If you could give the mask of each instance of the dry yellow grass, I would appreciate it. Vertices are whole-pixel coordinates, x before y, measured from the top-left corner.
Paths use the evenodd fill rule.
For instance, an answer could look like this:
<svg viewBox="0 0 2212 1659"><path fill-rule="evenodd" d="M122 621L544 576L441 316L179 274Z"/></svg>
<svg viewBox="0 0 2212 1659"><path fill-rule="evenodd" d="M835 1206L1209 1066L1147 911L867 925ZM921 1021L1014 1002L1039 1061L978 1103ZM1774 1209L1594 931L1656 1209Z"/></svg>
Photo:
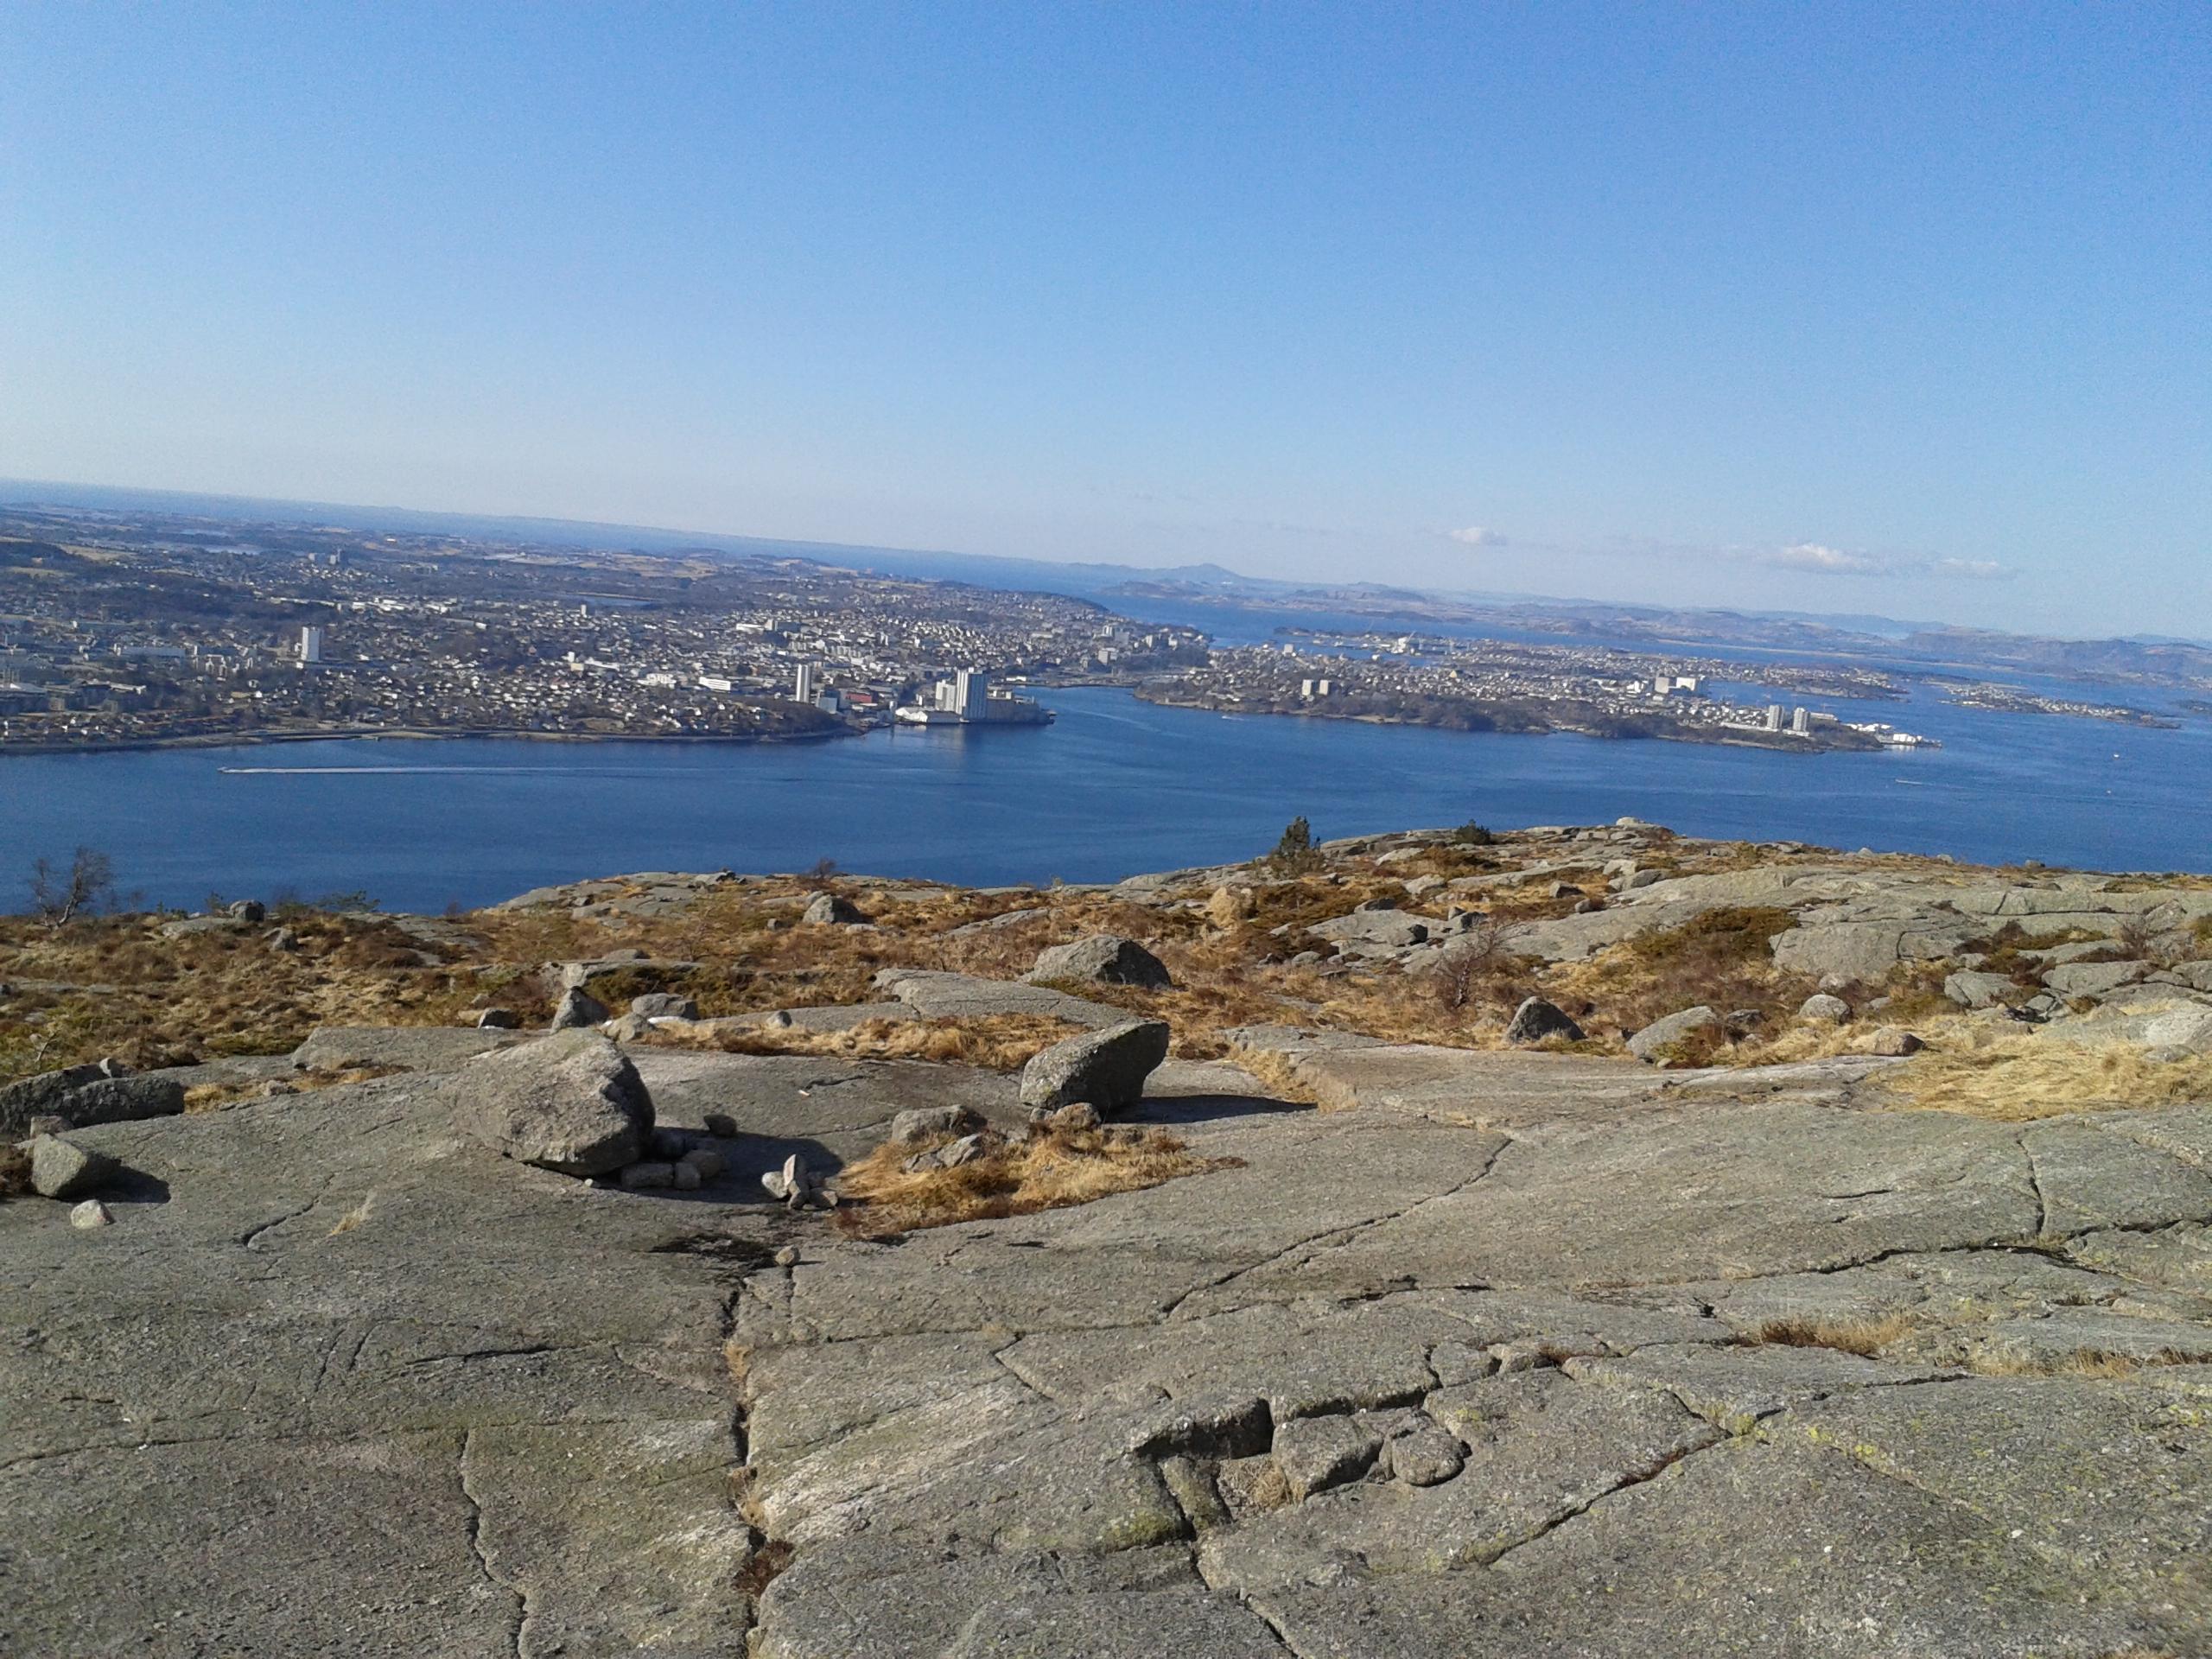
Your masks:
<svg viewBox="0 0 2212 1659"><path fill-rule="evenodd" d="M2000 1122L2026 1122L2076 1112L2150 1108L2212 1101L2212 1056L2158 1063L2132 1044L2094 1047L2031 1033L1996 1035L1960 1021L1950 1037L1885 1077L1879 1085L1885 1103L1895 1109L1957 1112Z"/></svg>
<svg viewBox="0 0 2212 1659"><path fill-rule="evenodd" d="M370 1081L395 1074L403 1068L386 1065L367 1065L338 1069L317 1068L292 1071L281 1079L266 1079L234 1084L199 1084L185 1091L185 1110L188 1115L212 1112L257 1099L301 1093ZM272 1092L271 1084L280 1083L283 1087Z"/></svg>
<svg viewBox="0 0 2212 1659"><path fill-rule="evenodd" d="M999 1144L975 1160L950 1169L905 1170L905 1161L931 1148L930 1143L887 1143L842 1170L836 1183L842 1203L836 1216L839 1229L854 1236L874 1237L974 1220L997 1218L1087 1203L1111 1194L1154 1186L1173 1179L1235 1165L1236 1160L1205 1158L1190 1152L1179 1140L1157 1130L1109 1127L1097 1129L1057 1129L1034 1133L1019 1144Z"/></svg>
<svg viewBox="0 0 2212 1659"><path fill-rule="evenodd" d="M1294 1060L1280 1052L1269 1050L1240 1048L1230 1052L1234 1064L1262 1084L1274 1099L1315 1106L1324 1111L1339 1109L1334 1104L1325 1104L1309 1080L1300 1071Z"/></svg>
<svg viewBox="0 0 2212 1659"><path fill-rule="evenodd" d="M343 1216L329 1230L326 1236L335 1237L353 1230L363 1224L371 1217L374 1196L373 1192L365 1197L359 1204Z"/></svg>
<svg viewBox="0 0 2212 1659"><path fill-rule="evenodd" d="M2147 1368L2189 1363L2190 1357L2169 1348L2146 1357L2137 1357L2087 1346L2056 1355L2035 1355L1999 1344L1983 1344L1969 1350L1963 1358L1964 1368L1977 1375L1993 1376L2061 1376L2108 1379L2129 1377Z"/></svg>
<svg viewBox="0 0 2212 1659"><path fill-rule="evenodd" d="M1000 1071L1017 1070L1040 1051L1079 1033L1081 1028L1055 1019L1033 1015L999 1015L967 1019L871 1019L842 1031L826 1032L764 1026L739 1032L717 1032L704 1040L721 1052L758 1055L797 1054L953 1063ZM694 1041L679 1029L658 1028L650 1040L662 1046L687 1046Z"/></svg>

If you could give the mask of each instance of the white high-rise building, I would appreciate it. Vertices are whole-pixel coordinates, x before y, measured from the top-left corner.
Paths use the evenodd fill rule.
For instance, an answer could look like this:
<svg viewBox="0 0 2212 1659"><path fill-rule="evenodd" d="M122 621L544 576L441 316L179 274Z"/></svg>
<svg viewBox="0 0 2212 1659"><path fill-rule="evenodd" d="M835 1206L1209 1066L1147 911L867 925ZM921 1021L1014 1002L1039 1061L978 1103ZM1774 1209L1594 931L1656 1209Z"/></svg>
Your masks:
<svg viewBox="0 0 2212 1659"><path fill-rule="evenodd" d="M813 704L818 696L817 672L815 664L802 664L796 669L793 699L800 703Z"/></svg>
<svg viewBox="0 0 2212 1659"><path fill-rule="evenodd" d="M1810 716L1808 709L1801 706L1795 709L1790 729L1793 734L1802 736L1810 735Z"/></svg>
<svg viewBox="0 0 2212 1659"><path fill-rule="evenodd" d="M1780 704L1769 705L1765 712L1764 729L1770 732L1780 732L1783 728L1783 709Z"/></svg>
<svg viewBox="0 0 2212 1659"><path fill-rule="evenodd" d="M299 660L303 664L319 664L322 659L325 631L321 626L308 626L301 628L299 645Z"/></svg>
<svg viewBox="0 0 2212 1659"><path fill-rule="evenodd" d="M979 721L986 717L987 676L980 671L959 670L955 673L953 703L955 710L966 719Z"/></svg>

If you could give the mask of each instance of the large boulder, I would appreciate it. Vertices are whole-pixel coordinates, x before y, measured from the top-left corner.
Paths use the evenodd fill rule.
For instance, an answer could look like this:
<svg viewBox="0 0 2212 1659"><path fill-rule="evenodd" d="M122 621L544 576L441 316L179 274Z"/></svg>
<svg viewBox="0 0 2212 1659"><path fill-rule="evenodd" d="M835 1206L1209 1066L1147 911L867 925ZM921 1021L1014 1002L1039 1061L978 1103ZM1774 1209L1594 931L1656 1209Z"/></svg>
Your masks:
<svg viewBox="0 0 2212 1659"><path fill-rule="evenodd" d="M1134 1107L1141 1100L1145 1081L1166 1057L1171 1037L1170 1027L1163 1021L1134 1021L1065 1040L1041 1052L1029 1061L1021 1076L1020 1100L1035 1112L1044 1112L1077 1103L1088 1103L1103 1114Z"/></svg>
<svg viewBox="0 0 2212 1659"><path fill-rule="evenodd" d="M184 1109L184 1088L173 1080L120 1073L104 1062L44 1073L0 1088L0 1138L18 1139L34 1117L56 1116L76 1127L178 1115Z"/></svg>
<svg viewBox="0 0 2212 1659"><path fill-rule="evenodd" d="M1542 997L1530 996L1521 1004L1505 1030L1505 1040L1516 1045L1535 1044L1556 1034L1570 1041L1581 1041L1586 1033L1577 1022L1555 1005Z"/></svg>
<svg viewBox="0 0 2212 1659"><path fill-rule="evenodd" d="M1102 934L1048 949L1039 955L1031 970L1023 976L1026 982L1040 983L1058 981L1135 986L1146 988L1173 988L1173 980L1167 969L1152 952L1132 939Z"/></svg>
<svg viewBox="0 0 2212 1659"><path fill-rule="evenodd" d="M802 914L801 920L805 924L849 925L865 923L868 918L858 907L847 899L830 893L821 893L813 899Z"/></svg>
<svg viewBox="0 0 2212 1659"><path fill-rule="evenodd" d="M1627 1047L1639 1058L1652 1063L1665 1058L1665 1051L1675 1044L1701 1032L1723 1026L1724 1022L1711 1007L1700 1006L1673 1014L1650 1024L1627 1039Z"/></svg>
<svg viewBox="0 0 2212 1659"><path fill-rule="evenodd" d="M472 1063L453 1083L455 1121L461 1128L511 1159L583 1178L607 1173L639 1160L645 1153L654 1120L651 1096L632 1065L614 1044L594 1030L569 1029Z"/></svg>
<svg viewBox="0 0 2212 1659"><path fill-rule="evenodd" d="M1827 993L1818 993L1806 1000L1798 1009L1799 1018L1812 1022L1840 1026L1849 1023L1853 1016L1850 1006L1840 998Z"/></svg>

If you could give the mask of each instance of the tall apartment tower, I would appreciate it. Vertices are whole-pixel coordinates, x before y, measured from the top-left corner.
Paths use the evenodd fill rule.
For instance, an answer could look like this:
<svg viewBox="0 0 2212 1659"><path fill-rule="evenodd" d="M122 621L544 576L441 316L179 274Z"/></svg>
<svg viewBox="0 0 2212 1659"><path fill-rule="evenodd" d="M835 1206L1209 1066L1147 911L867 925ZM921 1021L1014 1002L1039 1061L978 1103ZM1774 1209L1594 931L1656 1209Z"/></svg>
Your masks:
<svg viewBox="0 0 2212 1659"><path fill-rule="evenodd" d="M965 719L980 721L986 717L987 676L981 671L960 670L956 671L954 681L954 702L957 711Z"/></svg>
<svg viewBox="0 0 2212 1659"><path fill-rule="evenodd" d="M1783 708L1778 703L1767 706L1764 719L1764 730L1777 733L1783 729Z"/></svg>
<svg viewBox="0 0 2212 1659"><path fill-rule="evenodd" d="M818 694L817 666L811 664L802 664L796 670L794 686L794 700L804 704L813 704Z"/></svg>
<svg viewBox="0 0 2212 1659"><path fill-rule="evenodd" d="M308 626L301 628L299 644L299 660L302 665L318 664L321 661L325 632L321 626Z"/></svg>
<svg viewBox="0 0 2212 1659"><path fill-rule="evenodd" d="M1810 718L1808 709L1801 706L1795 710L1790 728L1793 734L1799 736L1810 735Z"/></svg>

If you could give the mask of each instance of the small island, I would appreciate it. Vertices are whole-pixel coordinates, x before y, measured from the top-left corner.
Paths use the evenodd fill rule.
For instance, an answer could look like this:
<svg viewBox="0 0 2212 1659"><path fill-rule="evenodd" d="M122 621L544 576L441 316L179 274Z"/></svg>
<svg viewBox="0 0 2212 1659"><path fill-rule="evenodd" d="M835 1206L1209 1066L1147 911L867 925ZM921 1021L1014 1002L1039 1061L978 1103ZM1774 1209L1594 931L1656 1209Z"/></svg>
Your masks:
<svg viewBox="0 0 2212 1659"><path fill-rule="evenodd" d="M1955 705L1991 712L2032 714L2092 720L2154 729L2179 729L2182 721L2127 706L2048 696L2001 683L1931 679Z"/></svg>

